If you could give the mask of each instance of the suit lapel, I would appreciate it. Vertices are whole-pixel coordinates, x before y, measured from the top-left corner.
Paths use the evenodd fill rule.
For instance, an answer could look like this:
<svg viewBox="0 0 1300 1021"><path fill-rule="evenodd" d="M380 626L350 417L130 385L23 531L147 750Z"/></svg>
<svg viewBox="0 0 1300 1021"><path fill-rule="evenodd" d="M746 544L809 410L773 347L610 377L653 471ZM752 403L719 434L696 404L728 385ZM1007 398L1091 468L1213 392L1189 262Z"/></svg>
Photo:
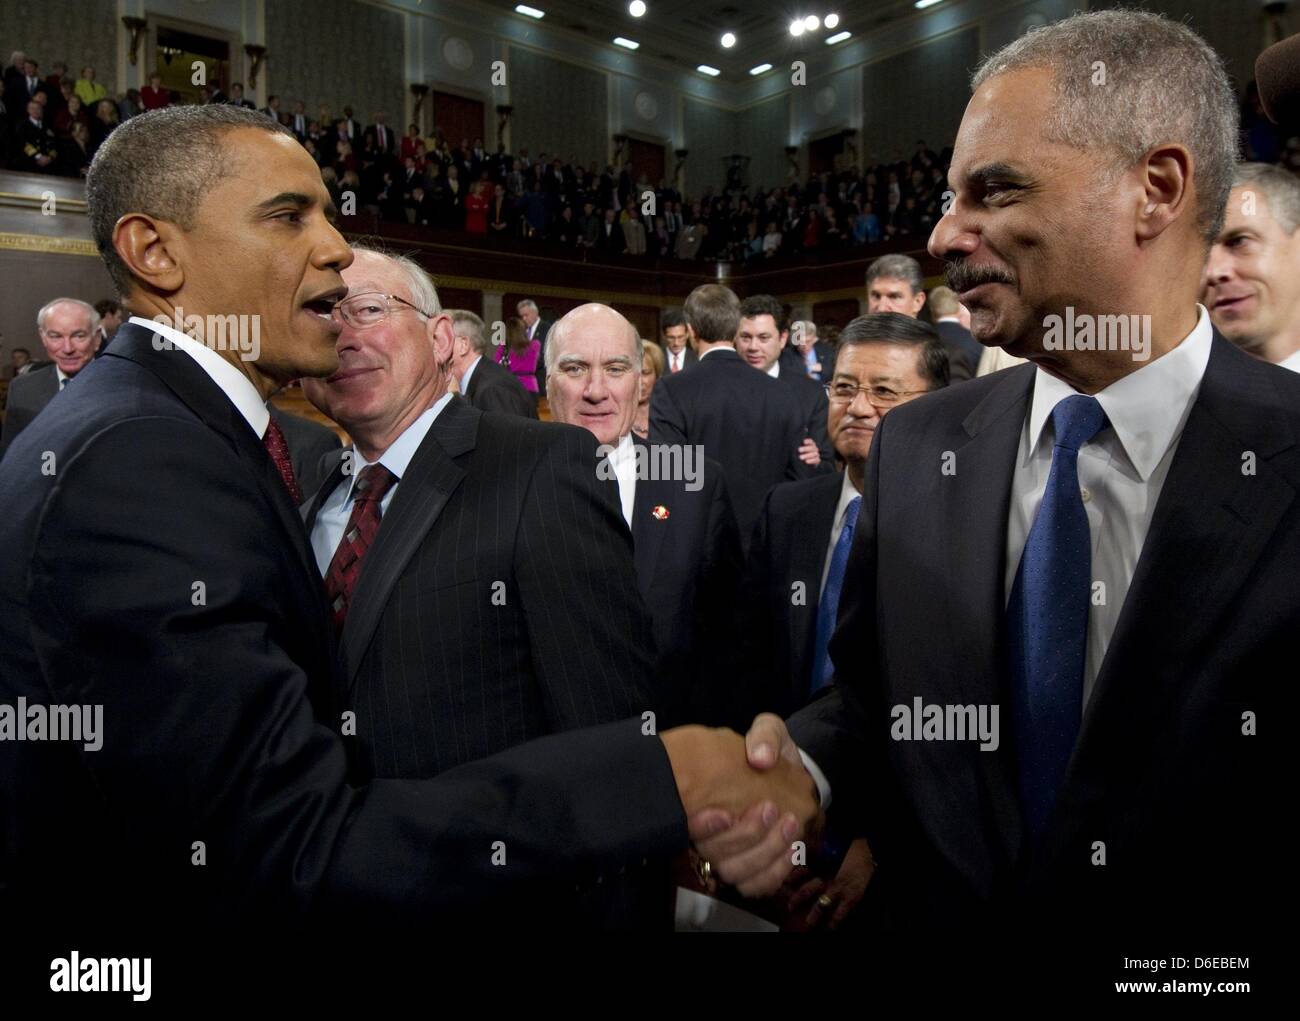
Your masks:
<svg viewBox="0 0 1300 1021"><path fill-rule="evenodd" d="M948 677L958 679L961 704L1001 705L1006 702L1002 640L1006 597L1004 590L1007 525L1015 465L1036 371L1032 363L1007 373L964 420L961 427L970 439L955 450L955 474L943 479L941 532L945 537L950 575L941 584L949 624ZM1017 784L1010 747L996 754L976 753L973 758L992 805L996 827L1006 857L1013 861L1019 850L1021 824Z"/></svg>
<svg viewBox="0 0 1300 1021"><path fill-rule="evenodd" d="M353 448L349 448L332 451L326 456L326 468L324 481L318 489L300 508L300 512L309 540L321 507L328 497L344 478L343 466L345 457Z"/></svg>
<svg viewBox="0 0 1300 1021"><path fill-rule="evenodd" d="M227 396L190 356L179 350L154 350L150 330L128 321L118 330L111 349L103 357L121 357L134 361L154 374L207 425L226 439L249 470L260 482L266 502L290 539L309 589L320 602L320 610L324 613L324 597L315 563L301 518L260 438L255 434Z"/></svg>
<svg viewBox="0 0 1300 1021"><path fill-rule="evenodd" d="M673 485L663 480L638 479L635 486L631 528L634 542L634 565L642 592L648 597L653 582L660 549L669 529L673 527L671 515L673 509ZM663 520L656 519L653 512L656 506L664 506L670 515ZM633 436L635 447L645 448L645 456L649 454L648 445L643 439Z"/></svg>
<svg viewBox="0 0 1300 1021"><path fill-rule="evenodd" d="M1176 655L1190 670L1199 647L1219 633L1219 619L1228 610L1295 496L1294 487L1267 464L1270 457L1295 445L1296 441L1268 376L1272 370L1239 351L1216 333L1204 378L1180 438L1085 716L1075 759L1090 755L1098 741L1091 737L1115 711L1131 711L1139 698L1157 715L1178 693L1175 686L1188 670L1158 669ZM1245 453L1255 454L1255 474L1243 471ZM1138 666L1154 657L1161 662L1146 671ZM1142 686L1132 685L1140 671Z"/></svg>
<svg viewBox="0 0 1300 1021"><path fill-rule="evenodd" d="M401 478L375 540L368 552L344 623L342 640L349 690L355 682L356 675L394 585L467 473L453 459L474 449L480 414L462 398L454 397L438 415Z"/></svg>

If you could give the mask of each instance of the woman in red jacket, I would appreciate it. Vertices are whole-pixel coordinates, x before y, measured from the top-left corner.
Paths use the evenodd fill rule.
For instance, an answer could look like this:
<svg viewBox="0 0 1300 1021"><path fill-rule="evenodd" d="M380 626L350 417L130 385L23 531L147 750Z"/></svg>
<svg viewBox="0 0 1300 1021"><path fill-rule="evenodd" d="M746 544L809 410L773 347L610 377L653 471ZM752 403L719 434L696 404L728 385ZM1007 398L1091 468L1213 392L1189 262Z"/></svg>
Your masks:
<svg viewBox="0 0 1300 1021"><path fill-rule="evenodd" d="M482 181L474 181L469 195L465 200L465 230L469 233L482 236L487 234L487 214L490 202L484 193Z"/></svg>
<svg viewBox="0 0 1300 1021"><path fill-rule="evenodd" d="M536 396L538 392L536 374L541 345L538 340L528 340L527 331L521 318L513 316L505 319L506 331L506 343L501 350L500 361L515 374L525 389Z"/></svg>

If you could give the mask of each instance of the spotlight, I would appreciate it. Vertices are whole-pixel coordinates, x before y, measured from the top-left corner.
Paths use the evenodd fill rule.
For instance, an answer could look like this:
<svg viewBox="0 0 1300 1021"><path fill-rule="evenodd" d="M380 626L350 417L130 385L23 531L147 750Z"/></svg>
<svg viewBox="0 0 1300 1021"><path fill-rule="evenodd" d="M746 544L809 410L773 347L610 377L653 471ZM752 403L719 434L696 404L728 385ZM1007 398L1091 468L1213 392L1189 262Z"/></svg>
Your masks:
<svg viewBox="0 0 1300 1021"><path fill-rule="evenodd" d="M817 30L820 26L820 19L815 15L809 15L804 20L804 26L806 30L812 32Z"/></svg>
<svg viewBox="0 0 1300 1021"><path fill-rule="evenodd" d="M737 40L735 35L730 32L722 34L720 42L723 48L730 48L734 46Z"/></svg>
<svg viewBox="0 0 1300 1021"><path fill-rule="evenodd" d="M797 37L802 35L805 29L805 25L803 20L795 20L790 24L789 29L791 35Z"/></svg>
<svg viewBox="0 0 1300 1021"><path fill-rule="evenodd" d="M824 19L823 23L825 28L829 30L835 28L838 24L840 19L837 14L832 13L827 15Z"/></svg>
<svg viewBox="0 0 1300 1021"><path fill-rule="evenodd" d="M643 17L647 10L647 4L641 0L632 0L628 9L631 16L635 18Z"/></svg>

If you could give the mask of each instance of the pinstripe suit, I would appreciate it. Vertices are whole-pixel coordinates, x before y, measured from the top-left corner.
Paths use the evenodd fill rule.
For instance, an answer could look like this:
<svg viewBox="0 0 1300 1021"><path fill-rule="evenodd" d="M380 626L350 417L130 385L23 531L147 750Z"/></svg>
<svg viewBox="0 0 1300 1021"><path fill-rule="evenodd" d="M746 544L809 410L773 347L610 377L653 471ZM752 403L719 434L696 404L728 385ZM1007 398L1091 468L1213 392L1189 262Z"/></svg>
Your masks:
<svg viewBox="0 0 1300 1021"><path fill-rule="evenodd" d="M585 429L480 411L454 396L433 422L397 487L363 567L342 633L348 707L357 712L357 750L370 775L379 778L426 778L550 733L621 720L655 707L649 688L654 647L649 615L638 593L630 534L621 515L617 483L597 478L596 439ZM661 861L642 859L640 868L562 888L537 889L503 904L484 903L459 924L477 927L495 924L627 928L670 924L671 888ZM303 510L310 529L321 504L342 479L341 452L332 459L326 483ZM556 820L555 839L562 840L566 820Z"/></svg>
<svg viewBox="0 0 1300 1021"><path fill-rule="evenodd" d="M648 688L653 648L648 614L637 592L630 537L620 513L616 483L597 479L595 441L588 431L477 411L461 398L453 398L436 419L400 481L366 560L342 634L349 704L356 711L360 749L378 777L427 777L545 734L622 719L651 708ZM304 513L311 528L317 509L342 478L341 452L330 459L327 480Z"/></svg>

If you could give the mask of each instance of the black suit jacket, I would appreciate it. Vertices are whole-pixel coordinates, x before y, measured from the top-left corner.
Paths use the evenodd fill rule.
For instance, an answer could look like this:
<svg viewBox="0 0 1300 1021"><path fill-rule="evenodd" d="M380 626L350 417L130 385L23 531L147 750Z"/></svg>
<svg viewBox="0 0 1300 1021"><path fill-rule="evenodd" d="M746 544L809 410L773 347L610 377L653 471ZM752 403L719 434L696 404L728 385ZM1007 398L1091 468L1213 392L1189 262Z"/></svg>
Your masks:
<svg viewBox="0 0 1300 1021"><path fill-rule="evenodd" d="M51 363L39 368L35 368L20 376L15 377L10 385L5 410L3 430L0 434L0 455L4 452L20 432L30 424L41 411L60 391L56 367Z"/></svg>
<svg viewBox="0 0 1300 1021"><path fill-rule="evenodd" d="M536 373L539 395L544 397L547 391L546 384L545 351L546 341L552 322L539 318L533 338L540 342Z"/></svg>
<svg viewBox="0 0 1300 1021"><path fill-rule="evenodd" d="M484 355L477 362L464 395L470 403L481 411L489 411L535 419L537 415L536 400L522 385L514 373L494 361L490 355Z"/></svg>
<svg viewBox="0 0 1300 1021"><path fill-rule="evenodd" d="M662 710L661 727L693 722L737 725L736 677L732 661L736 642L732 624L742 566L741 543L721 466L708 459L700 467L699 489L689 489L685 478L637 479L635 487L632 520L637 585L652 616L656 651L655 674ZM650 445L634 435L632 442L649 456Z"/></svg>
<svg viewBox="0 0 1300 1021"><path fill-rule="evenodd" d="M1278 891L1277 851L1284 846L1270 786L1279 778L1278 735L1244 736L1244 713L1265 714L1294 683L1294 639L1300 618L1300 376L1241 353L1216 332L1209 362L1162 488L1120 618L1097 678L1054 814L1034 851L1024 850L1009 709L1002 712L999 750L982 752L972 741L892 741L890 707L921 698L926 704L1009 705L1003 627L1006 532L1015 459L1032 392L1034 365L1011 368L894 409L877 430L868 463L868 480L831 651L839 683L791 720L793 736L830 778L833 813L857 812L878 860L897 866L877 876L886 916L920 927L1009 926L1019 935L1058 933L1114 941L1153 928L1185 940L1195 935L1230 940L1246 955L1256 921ZM946 451L955 452L956 474L929 470ZM1212 846L1213 868L1189 848ZM1105 845L1106 865L1095 864L1099 840Z"/></svg>
<svg viewBox="0 0 1300 1021"><path fill-rule="evenodd" d="M72 742L0 742L0 902L11 924L55 924L64 947L69 934L146 932L155 948L169 936L201 942L219 921L237 925L243 937L263 931L249 922L365 914L393 935L415 920L426 931L442 914L567 875L577 883L600 868L685 846L685 823L661 742L643 738L637 721L552 737L426 781L374 781L348 764L353 739L339 736L342 711L362 708L337 675L322 586L299 518L260 440L210 378L185 353L152 350L149 330L127 323L109 351L9 447L0 469L0 625L0 702L103 706L102 749L91 752ZM492 863L493 841L506 842L509 868ZM206 847L206 868L191 865L196 840ZM57 472L41 472L52 454Z"/></svg>
<svg viewBox="0 0 1300 1021"><path fill-rule="evenodd" d="M958 322L942 321L934 324L942 342L949 355L950 371L950 381L954 382L968 380L975 377L983 347L973 337L970 332Z"/></svg>
<svg viewBox="0 0 1300 1021"><path fill-rule="evenodd" d="M807 702L810 690L821 582L836 508L843 485L843 474L834 473L776 486L766 495L750 545L740 602L741 634L749 666L744 672L750 679L748 712L751 719L757 712L770 711L786 717Z"/></svg>
<svg viewBox="0 0 1300 1021"><path fill-rule="evenodd" d="M835 452L828 435L828 397L822 384L809 378L801 361L793 368L781 364L778 381L789 387L799 402L805 417L804 436L814 439L822 460L815 470L822 473L834 471Z"/></svg>
<svg viewBox="0 0 1300 1021"><path fill-rule="evenodd" d="M749 540L765 491L779 482L809 477L818 471L799 460L798 448L805 435L808 414L789 387L746 364L733 350L723 348L704 357L692 371L665 375L656 385L651 399L650 424L652 442L703 444L704 454L722 464L743 543Z"/></svg>
<svg viewBox="0 0 1300 1021"><path fill-rule="evenodd" d="M294 473L305 501L313 495L324 480L322 462L326 455L341 448L341 441L333 430L323 425L292 413L286 412L272 404L267 406L272 418L279 424L285 436L289 450Z"/></svg>

